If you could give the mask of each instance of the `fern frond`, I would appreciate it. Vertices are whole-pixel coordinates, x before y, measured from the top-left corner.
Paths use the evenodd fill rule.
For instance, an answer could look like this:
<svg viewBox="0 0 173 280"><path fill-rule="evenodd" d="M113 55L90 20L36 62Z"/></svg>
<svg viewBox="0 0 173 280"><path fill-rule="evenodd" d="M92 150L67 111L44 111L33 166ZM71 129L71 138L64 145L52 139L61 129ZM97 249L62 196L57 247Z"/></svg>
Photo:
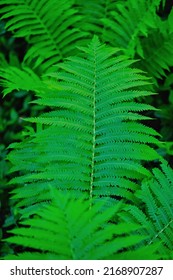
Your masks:
<svg viewBox="0 0 173 280"><path fill-rule="evenodd" d="M95 0L87 0L89 1L76 0L75 3L76 4L80 14L82 15L82 19L79 23L82 30L89 32L89 36L91 36L91 39L93 35L96 34L101 38L106 30L104 25L101 20L102 18L106 18L110 16L110 12L116 9L116 6L119 1L120 3L120 0L109 1L107 0L99 0L101 1Z"/></svg>
<svg viewBox="0 0 173 280"><path fill-rule="evenodd" d="M161 166L162 170L155 168L153 170L153 177L149 180L144 181L142 185L142 190L138 192L138 198L143 202L144 208L144 212L135 206L129 206L125 207L126 212L120 216L126 221L140 223L141 225L145 225L146 231L145 229L141 231L141 234L148 234L147 243L148 245L157 243L158 241L161 244L158 249L161 258L169 258L173 249L173 194L172 190L173 182L173 170L170 168L165 160L163 160ZM128 214L129 211L130 217Z"/></svg>
<svg viewBox="0 0 173 280"><path fill-rule="evenodd" d="M7 18L6 29L13 32L15 37L25 37L27 41L31 46L27 52L24 59L28 66L33 62L36 67L40 66L43 72L48 69L48 68L74 51L76 43L85 35L81 32L75 26L81 18L73 7L73 1L65 0L60 1L52 0L13 0L0 0L0 5L4 5L0 8L1 19L6 20Z"/></svg>
<svg viewBox="0 0 173 280"><path fill-rule="evenodd" d="M1 84L4 88L3 92L4 94L4 96L13 91L14 90L18 90L35 91L33 92L41 91L42 86L43 88L43 83L42 83L40 78L29 68L27 67L23 67L23 69L20 69L17 67L12 66L8 65L7 67L1 68L0 69L0 86Z"/></svg>
<svg viewBox="0 0 173 280"><path fill-rule="evenodd" d="M104 259L109 259L109 258L123 249L127 251L137 245L147 237L144 236L138 236L137 231L142 227L135 223L131 224L123 224L125 223L114 224L109 222L111 218L115 215L118 210L119 206L115 205L103 212L102 210L103 204L102 202L96 203L91 209L90 206L89 201L84 201L83 199L75 200L70 199L68 194L64 195L56 191L54 193L55 198L53 203L43 208L34 218L21 222L22 226L12 230L10 232L13 236L9 237L6 241L10 243L37 250L37 252L30 253L25 252L16 256L7 256L7 259L35 259L71 259L75 260ZM106 228L104 225L106 222Z"/></svg>
<svg viewBox="0 0 173 280"><path fill-rule="evenodd" d="M128 66L132 63L123 56L115 56L118 51L100 44L99 39L95 36L88 48L82 48L83 57L70 57L66 63L58 65L61 70L53 75L48 83L45 83L45 93L41 93L36 103L49 106L53 110L36 118L28 118L27 121L37 124L40 128L21 144L16 144L16 148L9 154L8 158L13 164L12 171L20 171L21 176L12 179L11 183L24 185L22 193L20 188L16 188L14 192L19 199L23 197L24 201L20 200L20 205L27 207L41 201L37 193L47 182L59 189L71 191L72 196L79 197L81 192L92 201L93 197L120 196L133 200L133 193L137 187L136 180L151 176L150 172L140 163L144 160L153 160L159 157L157 153L151 146L158 144L157 135L155 131L139 122L147 117L142 115L143 111L155 109L145 104L134 102L134 98L151 94L150 92L139 89L148 84L147 80L140 70L133 69ZM30 198L24 199L25 195L24 187L30 194ZM47 193L49 188L47 183ZM53 78L53 87L51 83Z"/></svg>
<svg viewBox="0 0 173 280"><path fill-rule="evenodd" d="M160 20L157 21L158 29L154 30L149 33L148 38L143 38L142 42L144 54L144 59L141 59L140 63L140 67L146 71L150 76L152 76L154 81L156 82L156 79L161 78L161 77L166 75L166 71L170 69L169 68L173 66L173 52L172 48L173 42L173 33L172 26L173 22L169 24L168 24L167 20L165 23Z"/></svg>
<svg viewBox="0 0 173 280"><path fill-rule="evenodd" d="M148 29L156 28L157 17L156 14L156 9L158 8L161 1L159 0L151 0L147 1L141 0L139 1L130 0L116 4L116 10L111 12L110 18L101 19L106 28L106 32L104 34L104 40L112 45L123 49L125 53L133 57L136 52L141 56L143 56L143 47L140 40L140 37L148 35Z"/></svg>

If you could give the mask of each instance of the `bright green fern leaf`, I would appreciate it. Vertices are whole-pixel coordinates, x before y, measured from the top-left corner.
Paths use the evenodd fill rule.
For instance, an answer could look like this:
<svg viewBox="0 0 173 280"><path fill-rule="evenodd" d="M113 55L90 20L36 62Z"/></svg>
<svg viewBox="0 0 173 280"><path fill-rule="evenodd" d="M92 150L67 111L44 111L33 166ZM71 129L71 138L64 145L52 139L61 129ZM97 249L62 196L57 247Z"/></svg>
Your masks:
<svg viewBox="0 0 173 280"><path fill-rule="evenodd" d="M41 98L36 101L37 104L48 106L50 111L41 115L37 118L30 118L26 120L37 124L37 131L31 134L31 136L21 143L17 143L10 147L14 149L7 157L13 165L11 172L20 171L20 176L13 179L10 183L23 185L13 190L14 198L20 200L17 206L22 207L32 206L38 203L49 199L49 183L59 189L71 191L71 195L77 197L82 193L92 201L93 197L122 197L133 201L134 193L138 188L137 180L152 175L140 162L146 160L156 160L159 156L151 146L158 145L158 133L139 122L149 118L143 115L143 111L154 110L153 106L139 103L134 98L153 94L145 90L142 90L142 86L146 87L148 81L140 70L130 68L131 63L126 57L116 55L118 50L101 45L95 36L89 47L81 49L85 58L77 57L70 57L66 63L60 65L60 71L53 74L50 80L45 83L45 92L40 94Z"/></svg>
<svg viewBox="0 0 173 280"><path fill-rule="evenodd" d="M22 69L17 68L19 67L9 66L8 67L0 68L0 83L4 88L3 92L4 94L5 95L13 91L14 90L22 90L39 92L43 86L43 84L40 79L30 68L26 67L25 67Z"/></svg>
<svg viewBox="0 0 173 280"><path fill-rule="evenodd" d="M54 195L55 198L53 203L43 208L34 218L33 218L20 223L24 226L9 231L14 235L5 240L10 243L37 250L37 252L27 252L19 254L16 256L7 255L6 259L70 259L74 260L105 259L111 259L109 258L123 249L126 251L133 250L133 247L138 245L141 241L145 240L146 236L138 235L137 232L141 227L134 223L130 224L121 223L117 224L110 223L110 219L117 213L119 206L114 206L103 212L103 202L96 203L91 209L89 202L82 199L76 200L71 200L67 194L65 196L55 190Z"/></svg>
<svg viewBox="0 0 173 280"><path fill-rule="evenodd" d="M106 30L104 34L104 40L114 46L122 48L125 52L127 54L133 57L136 52L142 56L143 56L143 48L139 37L147 36L148 30L152 28L156 28L156 24L157 20L156 10L159 6L161 0L151 0L147 1L143 0L135 1L137 0L129 0L117 3L115 12L112 10L110 18L101 19L105 26Z"/></svg>
<svg viewBox="0 0 173 280"><path fill-rule="evenodd" d="M118 2L122 2L122 0L112 0L114 1L106 0L90 0L86 1L80 0L76 0L75 2L79 11L79 12L82 16L81 21L79 22L81 30L83 30L89 32L88 36L89 34L92 38L93 34L97 34L101 39L106 30L105 26L102 21L103 18L109 18L110 16L110 12L115 10Z"/></svg>
<svg viewBox="0 0 173 280"><path fill-rule="evenodd" d="M173 247L173 190L172 192L173 184L173 171L167 164L164 160L161 165L162 169L154 168L153 171L153 177L149 180L145 180L142 185L142 189L139 193L138 196L145 207L144 212L136 206L129 206L125 207L125 213L120 215L122 219L127 222L135 222L145 226L146 230L145 229L141 231L141 234L147 234L148 236L146 245L155 244L159 242L162 244L158 247L158 251L160 255L160 258L169 259L172 253Z"/></svg>
<svg viewBox="0 0 173 280"><path fill-rule="evenodd" d="M31 46L27 52L24 59L27 64L32 65L34 62L34 67L40 66L42 71L46 70L54 64L61 60L66 56L74 52L76 43L85 35L81 32L75 26L81 17L73 7L73 1L69 0L60 0L62 1L53 0L1 0L0 5L4 5L0 8L1 19L7 20L6 29L13 32L15 37L24 37Z"/></svg>
<svg viewBox="0 0 173 280"><path fill-rule="evenodd" d="M167 72L172 65L173 67L173 47L172 49L173 41L173 30L172 28L173 22L171 23L171 27L168 21L164 22L158 19L157 24L158 28L155 30L151 30L148 36L148 38L143 38L142 42L144 54L144 58L140 61L140 67L144 69L151 77L152 77L156 84L158 79L162 78L162 76L166 76L166 70Z"/></svg>

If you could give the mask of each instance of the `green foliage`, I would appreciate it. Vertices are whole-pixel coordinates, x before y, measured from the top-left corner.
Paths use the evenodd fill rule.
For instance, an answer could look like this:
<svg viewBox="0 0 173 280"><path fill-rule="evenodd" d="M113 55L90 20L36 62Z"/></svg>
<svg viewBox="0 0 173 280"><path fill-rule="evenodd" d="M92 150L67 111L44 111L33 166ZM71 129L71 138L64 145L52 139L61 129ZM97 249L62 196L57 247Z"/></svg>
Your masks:
<svg viewBox="0 0 173 280"><path fill-rule="evenodd" d="M109 18L102 19L102 21L105 25L106 29L104 40L111 43L111 45L123 48L126 53L134 58L135 53L140 54L138 55L143 56L143 49L141 41L141 37L147 37L148 33L148 30L152 28L156 28L157 17L156 14L156 10L161 0L154 0L144 1L142 0L138 1L131 0L124 2L122 1L116 5L116 11L112 10Z"/></svg>
<svg viewBox="0 0 173 280"><path fill-rule="evenodd" d="M15 90L30 91L34 91L38 90L35 88L39 87L38 88L42 86L42 84L39 77L31 69L27 67L23 67L21 70L20 68L9 65L8 66L0 69L1 80L1 84L5 89L3 90L4 96L9 93Z"/></svg>
<svg viewBox="0 0 173 280"><path fill-rule="evenodd" d="M42 88L43 93L39 93L40 97L35 103L53 108L47 113L42 114L37 118L30 118L26 120L39 125L38 130L20 143L13 144L9 147L15 149L7 156L13 166L11 172L20 171L22 176L12 179L11 184L22 184L22 188L15 188L13 192L16 195L12 198L20 199L18 206L23 207L34 205L38 201L48 199L48 182L59 189L70 190L71 194L78 197L80 191L92 200L93 196L118 196L133 200L132 194L138 187L134 180L150 176L150 172L141 165L140 161L158 159L159 156L151 146L159 143L155 136L159 133L138 122L149 118L141 114L141 112L154 109L152 106L136 102L133 98L150 95L150 92L138 88L146 85L148 81L139 70L130 68L131 62L121 55L116 56L118 50L101 45L96 36L88 48L82 48L82 52L85 52L85 58L71 57L63 64L59 64L61 71L51 75L53 80L47 80ZM43 185L46 192L42 193ZM112 84L111 80L118 81Z"/></svg>
<svg viewBox="0 0 173 280"><path fill-rule="evenodd" d="M65 56L73 53L77 41L79 41L84 35L75 26L82 17L76 13L78 12L72 7L73 1L62 0L57 4L57 0L41 0L43 1L17 0L12 1L10 0L5 1L1 0L0 5L4 5L0 11L3 20L7 20L6 27L8 31L14 32L14 37L25 37L30 46L25 55L24 61L31 66L34 60L34 67L40 66L43 71L59 61Z"/></svg>
<svg viewBox="0 0 173 280"><path fill-rule="evenodd" d="M156 82L155 78L160 78L165 75L165 70L169 70L169 67L173 65L173 61L172 59L173 55L172 51L173 35L173 21L172 11L165 22L156 14L161 0L139 1L129 0L127 1L118 3L115 10L112 10L107 18L102 17L101 21L103 22L105 30L103 37L104 41L109 42L113 46L121 48L126 54L133 58L140 58L139 67L143 69L152 77L155 84Z"/></svg>
<svg viewBox="0 0 173 280"><path fill-rule="evenodd" d="M74 200L70 199L68 195L64 196L56 191L53 194L55 198L53 203L44 207L38 215L32 219L21 222L23 226L13 230L11 232L14 236L8 238L8 242L13 243L38 250L44 252L43 254L33 253L32 258L51 259L71 259L75 260L98 259L109 259L122 248L128 250L139 244L147 236L140 236L134 233L142 227L134 223L127 226L123 223L113 224L109 222L113 215L115 215L119 207L115 206L111 207L103 212L103 203L99 202L90 209L89 201L85 201L82 199ZM26 252L18 255L17 259L28 259L28 254Z"/></svg>
<svg viewBox="0 0 173 280"><path fill-rule="evenodd" d="M173 29L172 27L173 23L173 19L169 20L170 18L169 16L168 21L165 22L161 21L158 17L157 24L157 28L152 30L150 30L148 37L143 39L142 41L143 49L143 54L144 52L143 58L141 62L141 66L148 72L150 76L152 76L156 78L162 78L162 76L166 76L166 70L169 71L169 66L170 68L173 64L173 52L172 48L173 40Z"/></svg>
<svg viewBox="0 0 173 280"><path fill-rule="evenodd" d="M76 4L80 14L82 15L82 17L79 24L81 25L81 29L89 33L88 34L92 39L93 34L97 34L101 38L103 38L104 34L106 31L106 27L102 21L103 18L109 18L110 16L111 11L115 10L117 7L117 3L122 1L120 0L109 1L107 0L99 0L101 1L95 0L87 0L89 1L76 0L75 3Z"/></svg>
<svg viewBox="0 0 173 280"><path fill-rule="evenodd" d="M132 205L125 207L125 211L121 216L124 221L132 223L133 222L138 223L144 226L148 230L141 230L141 234L147 234L148 238L147 242L149 245L158 241L160 241L161 246L159 248L159 252L162 257L169 259L171 253L173 249L173 194L172 190L173 182L173 171L167 164L164 160L161 165L162 170L155 168L153 170L153 178L144 181L140 190L137 195L145 205L144 212L139 207Z"/></svg>
<svg viewBox="0 0 173 280"><path fill-rule="evenodd" d="M172 129L172 91L173 81L171 72L173 65L172 43L173 39L173 10L167 11L168 1L154 0L91 0L86 1L78 0L0 0L0 79L1 91L4 96L1 100L0 111L1 154L0 161L0 192L2 200L1 223L2 227L1 258L8 259L172 259L173 241L172 231L173 223L172 202L173 171L164 158L171 163L173 138Z"/></svg>

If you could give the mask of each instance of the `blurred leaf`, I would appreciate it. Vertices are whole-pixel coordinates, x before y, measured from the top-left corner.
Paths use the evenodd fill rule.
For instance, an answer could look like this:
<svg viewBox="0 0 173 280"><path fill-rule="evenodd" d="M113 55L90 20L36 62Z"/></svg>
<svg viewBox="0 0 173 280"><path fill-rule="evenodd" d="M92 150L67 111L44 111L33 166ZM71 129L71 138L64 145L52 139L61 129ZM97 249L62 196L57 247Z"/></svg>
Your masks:
<svg viewBox="0 0 173 280"><path fill-rule="evenodd" d="M173 103L173 90L171 90L170 93L169 97L169 101L172 105Z"/></svg>

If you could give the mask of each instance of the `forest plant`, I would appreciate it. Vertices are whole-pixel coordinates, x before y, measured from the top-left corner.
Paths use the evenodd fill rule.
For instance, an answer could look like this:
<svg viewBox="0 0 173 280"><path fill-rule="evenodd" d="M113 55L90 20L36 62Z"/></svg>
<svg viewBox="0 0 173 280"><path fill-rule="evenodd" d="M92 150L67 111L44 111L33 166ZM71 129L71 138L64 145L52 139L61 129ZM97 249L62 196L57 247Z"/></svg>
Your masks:
<svg viewBox="0 0 173 280"><path fill-rule="evenodd" d="M70 198L70 194L64 195L56 190L53 190L53 200L52 204L45 206L42 211L38 212L38 216L20 223L24 225L11 231L13 235L6 240L10 243L13 243L37 250L38 251L32 253L28 251L17 255L18 256L8 255L5 259L71 259L75 260L102 259L110 259L114 258L114 254L119 253L123 249L129 254L132 253L132 256L137 256L140 252L140 250L132 252L132 247L134 251L136 246L140 246L140 242L145 240L148 237L137 233L143 226L133 223L121 223L114 224L109 221L117 213L120 206L119 204L113 206L103 211L103 202L98 202L90 208L89 200L85 202L83 199L73 200ZM156 248L152 247L151 246L149 258L157 257L155 252Z"/></svg>
<svg viewBox="0 0 173 280"><path fill-rule="evenodd" d="M173 242L172 244L173 236L173 194L172 190L173 182L173 171L170 167L165 160L162 160L161 166L162 170L155 168L153 170L153 174L154 176L150 179L144 180L141 187L141 190L138 191L137 195L141 200L145 206L144 212L137 206L133 205L129 205L125 207L124 212L120 214L122 220L132 223L133 222L138 223L144 226L146 228L141 230L141 234L147 234L148 238L147 242L149 245L156 242L157 240L160 241L161 246L159 248L159 252L163 259L165 258L169 259L173 249Z"/></svg>
<svg viewBox="0 0 173 280"><path fill-rule="evenodd" d="M15 37L24 37L28 43L28 47L22 63L22 68L28 67L38 75L51 71L53 65L64 60L65 57L77 53L77 46L86 45L95 33L99 36L100 40L114 47L121 48L124 53L131 58L140 59L138 68L142 69L148 73L158 88L157 79L165 75L165 70L169 69L173 64L172 59L172 49L171 47L173 38L172 21L172 11L166 21L160 18L157 13L164 1L159 0L141 1L130 0L126 1L118 0L104 0L100 1L96 0L89 0L86 2L78 0L62 0L60 4L56 6L56 0L40 1L26 0L28 1L20 0L21 1L11 0L6 1L1 0L0 5L3 5L0 11L3 20L7 21L6 29L13 32ZM11 79L11 84L6 83L5 87L9 87L9 91L13 89L10 86L15 77ZM2 67L4 71L8 72L8 68ZM16 74L17 75L18 68L17 66ZM47 15L51 14L51 18Z"/></svg>
<svg viewBox="0 0 173 280"><path fill-rule="evenodd" d="M138 188L137 180L151 175L149 171L142 165L140 161L158 159L160 155L150 146L159 144L156 136L160 135L155 131L138 122L149 118L141 114L141 112L154 109L152 106L136 102L135 98L153 94L148 91L142 90L142 86L146 86L148 81L140 70L129 68L132 62L121 55L117 55L119 50L101 45L96 36L89 47L80 49L85 53L85 58L77 57L71 57L63 64L59 64L60 71L52 75L54 80L45 81L39 93L40 97L36 102L37 104L51 107L50 112L41 114L38 118L27 118L27 121L38 124L38 130L32 134L21 143L12 144L10 148L16 149L9 154L8 158L13 165L11 172L20 171L21 176L12 179L11 184L22 184L22 188L15 188L13 198L20 199L17 206L24 207L33 206L38 202L49 198L49 191L48 182L57 188L70 191L72 196L79 197L81 191L92 202L93 196L102 197L122 197L133 201L133 194Z"/></svg>
<svg viewBox="0 0 173 280"><path fill-rule="evenodd" d="M143 57L143 48L141 40L142 37L147 37L148 33L150 29L156 29L158 17L156 13L158 6L161 1L159 0L151 0L147 1L139 0L140 1L128 0L130 1L121 2L116 5L116 11L112 10L110 14L109 18L102 19L102 21L105 25L106 29L104 36L104 40L114 46L121 47L129 56L134 57L135 53L136 53Z"/></svg>
<svg viewBox="0 0 173 280"><path fill-rule="evenodd" d="M0 5L4 5L0 10L3 20L7 19L6 28L10 31L15 32L15 37L25 37L30 46L25 55L24 60L27 65L31 65L35 68L41 67L40 71L45 71L54 64L63 59L63 57L73 53L77 41L84 37L85 33L79 32L79 29L74 26L82 17L76 13L78 12L72 7L73 1L69 0L60 0L57 6L57 0L44 0L40 1L20 0L9 0L5 1L1 0Z"/></svg>
<svg viewBox="0 0 173 280"><path fill-rule="evenodd" d="M114 237L110 243L100 244L100 249L92 251L98 240L94 238L94 233L88 233L92 238L92 243L89 239L81 246L88 246L88 255L78 256L82 249L77 247L75 255L63 255L62 250L67 251L71 249L65 249L65 244L69 244L67 239L59 244L64 244L62 249L46 242L49 235L44 229L48 227L59 236L59 228L63 229L63 222L60 218L59 210L50 205L42 212L38 209L45 207L45 200L51 201L52 195L50 188L63 190L65 197L70 194L75 200L69 204L69 213L77 215L82 208L79 204L88 209L85 215L94 215L93 210L106 200L100 198L108 197L99 219L104 224L102 218L107 213L111 214L111 209L117 205L115 198L124 197L125 201L135 202L134 192L139 189L137 182L152 175L139 162L148 159L158 159L158 154L146 143L155 144L159 142L154 136L158 134L153 130L137 122L148 118L138 113L144 110L154 109L150 106L132 101L135 97L151 94L150 92L134 89L146 85L148 82L139 70L130 68L131 62L121 55L116 55L118 50L101 45L97 37L94 37L89 47L80 49L85 53L85 58L77 57L72 57L59 66L62 70L52 75L53 80L45 81L40 97L36 102L41 105L45 105L60 108L44 114L37 118L31 118L27 120L39 124L38 130L23 142L11 145L14 150L9 154L8 158L13 164L12 172L20 169L21 175L10 182L25 185L15 189L13 198L18 200L16 207L23 208L23 219L34 213L41 217L23 222L25 226L29 225L32 229L24 228L15 229L11 232L17 236L11 237L6 241L48 252L42 258L88 259L93 258L114 258L114 254L118 254L118 248L122 250L122 242L123 248L132 250L134 244L139 251L136 255L140 254L140 241L147 239L147 235L138 235L139 229L137 225L137 232L129 236L118 237L117 229L125 227L121 222L113 226L114 232L108 225L99 236L100 241L109 240L108 236ZM29 254L19 255L19 258L41 258L41 254ZM135 224L121 231L123 235L136 229ZM51 227L49 220L50 216L58 221L58 227ZM71 241L73 245L66 245L74 248L73 242L80 244L79 239L85 239L85 233L75 241ZM93 219L91 223L91 228L101 226ZM79 226L85 221L82 211ZM34 245L32 237L38 234L38 239ZM118 82L116 87L110 83L110 79ZM86 200L86 204L80 201L81 195ZM83 228L86 234L88 221ZM156 247L150 253L156 255ZM60 239L64 237L64 232L62 232ZM72 235L78 236L77 232ZM74 230L78 229L76 224ZM68 226L72 231L72 226ZM86 251L83 247L82 252Z"/></svg>
<svg viewBox="0 0 173 280"><path fill-rule="evenodd" d="M151 259L172 258L172 171L164 161L161 170L155 167L152 172L150 166L157 165L161 157L157 151L161 145L158 139L160 134L150 127L145 125L145 121L151 122L150 112L157 111L153 106L140 101L155 94L148 89L151 82L142 69L146 70L158 87L158 82L173 65L171 44L172 40L172 12L164 22L157 14L159 7L165 1L155 0L99 1L62 0L59 4L54 0L19 0L0 0L2 20L6 22L6 29L14 33L14 37L24 37L28 45L24 59L21 64L9 65L4 56L1 65L0 72L4 95L17 90L33 91L36 96L34 103L45 110L37 117L21 118L30 123L22 134L22 141L9 145L10 152L7 158L12 167L10 171L13 177L9 184L14 186L10 196L18 227L9 231L10 237L4 240L7 245L13 243L14 253L5 255L3 259ZM98 21L94 20L93 4L98 7ZM16 246L22 246L20 255ZM156 47L151 51L153 41ZM96 36L88 43L95 33L100 39ZM138 61L138 69L136 69L136 57ZM32 239L36 236L36 242Z"/></svg>

